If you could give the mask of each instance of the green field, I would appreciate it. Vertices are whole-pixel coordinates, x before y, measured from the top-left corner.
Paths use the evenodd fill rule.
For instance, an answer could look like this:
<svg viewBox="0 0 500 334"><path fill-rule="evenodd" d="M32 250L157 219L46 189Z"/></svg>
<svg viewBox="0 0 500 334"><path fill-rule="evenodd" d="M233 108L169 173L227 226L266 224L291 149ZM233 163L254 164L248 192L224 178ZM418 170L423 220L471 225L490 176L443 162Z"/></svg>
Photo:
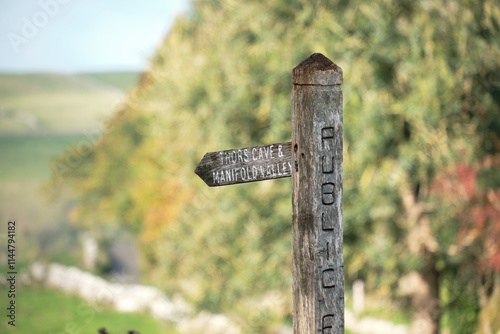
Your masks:
<svg viewBox="0 0 500 334"><path fill-rule="evenodd" d="M16 326L12 327L7 323L9 319L3 314L0 329L0 333L33 333L62 334L66 333L77 334L96 334L98 329L104 327L112 334L126 334L128 330L135 330L141 333L173 334L177 332L166 324L146 314L128 313L119 313L101 306L92 305L82 301L76 297L66 295L60 292L40 287L20 286L16 294ZM1 307L5 310L8 300L7 295L8 289L3 285L0 289L2 303Z"/></svg>
<svg viewBox="0 0 500 334"><path fill-rule="evenodd" d="M114 111L129 89L134 85L138 77L138 73L95 73L69 76L57 74L0 74L0 221L17 220L16 243L19 247L16 260L19 267L27 267L34 259L71 265L78 265L80 261L79 230L68 222L67 215L72 203L70 198L61 198L54 202L49 201L46 191L42 186L51 177L51 159L62 154L71 145L82 143L92 146L85 134L98 131L104 119ZM4 311L0 325L0 333L96 333L99 328L106 327L110 333L124 333L132 329L144 333L175 333L147 314L123 314L89 305L76 298L51 290L20 285L16 298L17 308L16 328L9 327ZM8 300L6 286L1 286L0 291L2 304ZM0 233L0 244L4 240ZM5 255L3 246L0 254Z"/></svg>
<svg viewBox="0 0 500 334"><path fill-rule="evenodd" d="M50 174L50 159L60 154L71 144L86 140L84 135L49 135L27 136L10 136L0 137L0 155L2 158L0 161L0 182L7 181L17 181L21 182L34 181L40 182L46 180Z"/></svg>
<svg viewBox="0 0 500 334"><path fill-rule="evenodd" d="M112 73L86 73L77 76L84 78L90 78L101 82L118 88L124 91L126 91L134 87L139 78L140 74L136 72L116 72Z"/></svg>
<svg viewBox="0 0 500 334"><path fill-rule="evenodd" d="M52 134L72 134L94 129L100 125L107 115L118 107L124 100L124 91L134 84L137 79L137 74L129 73L101 73L99 74L65 75L57 74L26 74L22 75L10 74L0 74L0 136L17 135Z"/></svg>
<svg viewBox="0 0 500 334"><path fill-rule="evenodd" d="M138 74L99 73L68 76L56 74L0 74L0 221L16 220L16 244L19 248L16 260L19 266L27 266L34 260L62 263L68 265L79 265L80 259L79 229L68 222L68 213L73 204L72 198L63 196L56 201L50 201L47 189L42 187L49 179L51 174L51 159L60 155L71 145L84 142L92 147L85 134L98 132L103 120L114 112L117 104L125 98L124 88L133 86ZM17 298L18 308L16 329L12 330L7 324L4 311L0 325L0 333L97 333L97 329L104 326L112 333L125 333L129 328L144 333L173 333L162 329L162 324L148 316L139 314L121 314L108 310L93 311L92 307L82 303L78 298L66 296L54 291L21 286ZM0 287L1 303L7 300L5 287ZM5 233L0 231L0 245L3 245ZM5 248L1 247L0 254L4 258Z"/></svg>
<svg viewBox="0 0 500 334"><path fill-rule="evenodd" d="M102 127L103 122L125 98L125 90L133 86L137 80L139 73L98 73L71 75L51 74L0 74L0 157L0 181L45 181L49 175L49 159L62 153L67 146L85 140L88 133L98 133Z"/></svg>
<svg viewBox="0 0 500 334"><path fill-rule="evenodd" d="M61 198L54 202L49 201L48 189L42 187L51 177L51 160L60 155L72 145L83 143L90 149L93 142L85 134L99 133L103 120L115 110L118 103L124 100L125 90L133 86L137 80L139 73L93 73L73 75L49 74L0 74L0 221L16 220L19 226L18 239L23 248L21 261L31 261L35 259L41 259L76 265L79 258L78 230L67 221L67 214L71 207L71 198Z"/></svg>

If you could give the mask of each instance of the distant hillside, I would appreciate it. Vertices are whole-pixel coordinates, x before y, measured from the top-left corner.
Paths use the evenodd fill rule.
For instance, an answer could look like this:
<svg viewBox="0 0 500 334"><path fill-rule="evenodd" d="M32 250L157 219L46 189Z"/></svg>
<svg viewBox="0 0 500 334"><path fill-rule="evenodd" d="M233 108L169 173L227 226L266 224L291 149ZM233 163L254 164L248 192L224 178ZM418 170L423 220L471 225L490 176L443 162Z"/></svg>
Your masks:
<svg viewBox="0 0 500 334"><path fill-rule="evenodd" d="M135 86L140 76L140 72L112 72L108 73L89 73L79 74L78 77L83 78L91 78L99 81L108 85L113 86L122 90L127 91Z"/></svg>
<svg viewBox="0 0 500 334"><path fill-rule="evenodd" d="M61 154L72 144L84 143L88 149L91 140L101 131L104 120L115 111L125 98L125 91L135 84L139 73L107 73L68 75L40 73L36 74L0 74L0 157L0 220L5 221L14 218L24 222L23 229L19 236L27 246L23 251L23 262L41 258L74 264L77 260L79 246L76 233L67 223L68 198L64 198L57 202L47 202L46 191L40 190L40 183L47 179L53 169L50 160ZM74 157L72 167L78 166L78 158L89 152L80 150Z"/></svg>
<svg viewBox="0 0 500 334"><path fill-rule="evenodd" d="M39 134L71 134L94 129L106 116L111 114L123 100L125 91L134 85L139 73L104 73L71 75L53 74L0 74L0 132L2 136L8 135Z"/></svg>

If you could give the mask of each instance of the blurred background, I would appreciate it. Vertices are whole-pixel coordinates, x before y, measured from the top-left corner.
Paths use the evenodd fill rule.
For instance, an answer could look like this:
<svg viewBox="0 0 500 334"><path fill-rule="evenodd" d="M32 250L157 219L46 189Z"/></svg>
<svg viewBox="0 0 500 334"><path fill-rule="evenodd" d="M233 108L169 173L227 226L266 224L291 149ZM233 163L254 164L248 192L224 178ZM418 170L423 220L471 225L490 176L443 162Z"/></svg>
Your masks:
<svg viewBox="0 0 500 334"><path fill-rule="evenodd" d="M17 316L15 329L4 319L0 324L1 332L94 333L104 327L112 334L133 330L143 333L291 333L292 318L291 227L291 180L285 179L211 189L193 173L204 152L287 141L291 138L291 70L313 52L321 52L344 70L344 251L346 294L346 333L500 333L500 281L500 4L495 0L419 1L317 1L285 0L105 1L49 0L14 2L0 1L0 211L1 301L8 304L7 221L16 220Z"/></svg>

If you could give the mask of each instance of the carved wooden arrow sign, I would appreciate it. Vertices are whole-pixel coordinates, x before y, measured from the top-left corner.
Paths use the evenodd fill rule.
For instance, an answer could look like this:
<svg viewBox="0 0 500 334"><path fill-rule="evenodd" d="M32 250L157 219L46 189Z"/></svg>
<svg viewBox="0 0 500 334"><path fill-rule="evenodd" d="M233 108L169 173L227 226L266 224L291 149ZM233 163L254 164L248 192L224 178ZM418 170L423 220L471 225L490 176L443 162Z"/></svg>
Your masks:
<svg viewBox="0 0 500 334"><path fill-rule="evenodd" d="M286 177L291 177L292 173L292 161L291 142L266 145L206 153L194 171L208 186L221 186L281 178Z"/></svg>

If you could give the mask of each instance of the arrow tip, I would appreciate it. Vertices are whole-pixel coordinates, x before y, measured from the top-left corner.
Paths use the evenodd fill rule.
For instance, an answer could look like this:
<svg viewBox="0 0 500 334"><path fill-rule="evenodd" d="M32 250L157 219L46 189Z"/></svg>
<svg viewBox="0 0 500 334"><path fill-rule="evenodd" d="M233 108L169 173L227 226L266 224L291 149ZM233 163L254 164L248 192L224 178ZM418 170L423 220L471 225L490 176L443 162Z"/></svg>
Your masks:
<svg viewBox="0 0 500 334"><path fill-rule="evenodd" d="M206 175L206 165L205 158L207 154L205 154L205 155L201 161L198 164L194 171L195 174L202 179L205 183L206 184L211 187L213 185L211 185L207 182Z"/></svg>

